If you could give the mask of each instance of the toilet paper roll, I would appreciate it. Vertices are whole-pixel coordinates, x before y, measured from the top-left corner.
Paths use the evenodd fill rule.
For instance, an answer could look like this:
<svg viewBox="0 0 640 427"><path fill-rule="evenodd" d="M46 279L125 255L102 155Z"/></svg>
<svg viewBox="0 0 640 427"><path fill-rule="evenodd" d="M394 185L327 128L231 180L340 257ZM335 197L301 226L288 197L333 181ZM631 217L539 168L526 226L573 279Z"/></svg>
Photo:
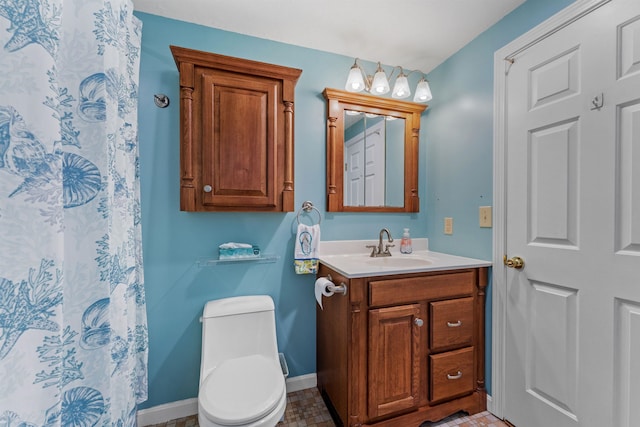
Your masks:
<svg viewBox="0 0 640 427"><path fill-rule="evenodd" d="M328 297L333 296L334 292L329 290L327 286L334 284L326 278L318 278L315 283L315 297L317 302L321 309L323 309L322 300L322 296Z"/></svg>

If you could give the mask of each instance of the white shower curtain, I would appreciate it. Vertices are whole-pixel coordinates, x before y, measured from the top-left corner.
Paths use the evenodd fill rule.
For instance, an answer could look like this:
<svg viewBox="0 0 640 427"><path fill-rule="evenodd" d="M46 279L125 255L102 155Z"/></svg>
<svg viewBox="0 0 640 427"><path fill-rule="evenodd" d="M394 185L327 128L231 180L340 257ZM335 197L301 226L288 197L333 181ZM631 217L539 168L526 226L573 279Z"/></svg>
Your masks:
<svg viewBox="0 0 640 427"><path fill-rule="evenodd" d="M77 427L108 426L127 427L136 424L136 405L147 398L147 333L142 264L137 132L137 105L141 22L132 15L133 5L129 0L0 0L0 427L61 426Z"/></svg>

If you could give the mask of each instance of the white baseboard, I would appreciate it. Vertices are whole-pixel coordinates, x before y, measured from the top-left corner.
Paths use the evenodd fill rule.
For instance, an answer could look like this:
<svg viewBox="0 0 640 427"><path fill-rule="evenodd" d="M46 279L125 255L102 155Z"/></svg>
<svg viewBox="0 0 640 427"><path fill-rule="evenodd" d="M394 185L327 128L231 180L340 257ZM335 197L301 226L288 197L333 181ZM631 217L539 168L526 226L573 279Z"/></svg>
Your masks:
<svg viewBox="0 0 640 427"><path fill-rule="evenodd" d="M159 405L146 409L142 409L137 412L137 425L140 427L152 425L161 423L165 423L171 420L178 419L194 415L196 415L198 411L198 402L196 397L164 404Z"/></svg>
<svg viewBox="0 0 640 427"><path fill-rule="evenodd" d="M198 406L197 397L155 406L150 408L139 410L137 414L137 425L140 427L163 423L173 420L195 415L198 413ZM289 393L317 386L317 377L315 373L312 373L286 379L286 388Z"/></svg>
<svg viewBox="0 0 640 427"><path fill-rule="evenodd" d="M310 374L308 374L295 377L287 378L286 385L287 393L289 393L305 389L312 388L317 386L317 376L314 372Z"/></svg>
<svg viewBox="0 0 640 427"><path fill-rule="evenodd" d="M494 413L493 406L492 396L487 394L486 398L487 402L486 403L487 411L488 411L495 415Z"/></svg>

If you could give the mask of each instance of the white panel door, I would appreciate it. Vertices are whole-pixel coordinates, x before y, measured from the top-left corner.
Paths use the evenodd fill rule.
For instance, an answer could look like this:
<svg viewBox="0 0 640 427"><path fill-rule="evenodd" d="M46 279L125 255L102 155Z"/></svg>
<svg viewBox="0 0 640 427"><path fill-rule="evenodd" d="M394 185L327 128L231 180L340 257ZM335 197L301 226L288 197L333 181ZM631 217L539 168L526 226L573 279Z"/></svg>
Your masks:
<svg viewBox="0 0 640 427"><path fill-rule="evenodd" d="M383 120L367 130L365 141L366 150L365 161L365 202L366 206L384 206L386 189L385 186L385 129Z"/></svg>
<svg viewBox="0 0 640 427"><path fill-rule="evenodd" d="M345 166L344 181L345 197L344 204L348 206L363 206L365 202L364 184L365 168L365 143L364 132L350 139L345 144Z"/></svg>
<svg viewBox="0 0 640 427"><path fill-rule="evenodd" d="M363 132L351 138L345 142L345 172L344 176L345 206L385 206L385 131L384 120L368 128Z"/></svg>
<svg viewBox="0 0 640 427"><path fill-rule="evenodd" d="M640 426L640 0L613 0L519 54L509 69L507 79L506 250L508 258L521 257L525 262L523 269L509 268L507 278L504 418L518 427L625 427Z"/></svg>

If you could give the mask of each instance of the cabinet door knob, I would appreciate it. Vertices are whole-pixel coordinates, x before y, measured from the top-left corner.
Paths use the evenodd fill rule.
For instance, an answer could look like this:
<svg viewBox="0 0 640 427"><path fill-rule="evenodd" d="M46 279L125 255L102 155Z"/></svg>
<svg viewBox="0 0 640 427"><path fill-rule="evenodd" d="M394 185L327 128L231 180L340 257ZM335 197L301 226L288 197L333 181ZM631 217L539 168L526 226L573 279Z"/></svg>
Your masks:
<svg viewBox="0 0 640 427"><path fill-rule="evenodd" d="M419 318L415 318L414 320L414 324L419 327L422 327L424 323L424 321L423 320Z"/></svg>
<svg viewBox="0 0 640 427"><path fill-rule="evenodd" d="M205 185L203 188L204 192L209 193L212 191L212 186L208 185Z"/></svg>
<svg viewBox="0 0 640 427"><path fill-rule="evenodd" d="M456 321L458 322L447 322L447 326L451 328L456 327L460 327L462 325L462 321L460 320Z"/></svg>

